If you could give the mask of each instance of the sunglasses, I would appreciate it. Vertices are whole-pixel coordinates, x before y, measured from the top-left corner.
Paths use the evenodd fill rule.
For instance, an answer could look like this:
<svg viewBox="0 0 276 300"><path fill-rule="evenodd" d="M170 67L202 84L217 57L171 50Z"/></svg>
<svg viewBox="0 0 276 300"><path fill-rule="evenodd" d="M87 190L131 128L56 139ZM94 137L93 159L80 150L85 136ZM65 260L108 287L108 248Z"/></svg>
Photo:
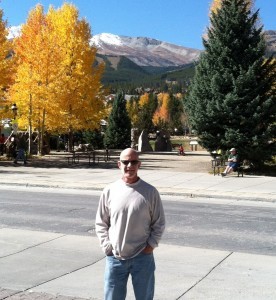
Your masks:
<svg viewBox="0 0 276 300"><path fill-rule="evenodd" d="M123 165L128 165L130 163L132 165L137 165L139 162L139 160L121 160L121 163L125 164Z"/></svg>

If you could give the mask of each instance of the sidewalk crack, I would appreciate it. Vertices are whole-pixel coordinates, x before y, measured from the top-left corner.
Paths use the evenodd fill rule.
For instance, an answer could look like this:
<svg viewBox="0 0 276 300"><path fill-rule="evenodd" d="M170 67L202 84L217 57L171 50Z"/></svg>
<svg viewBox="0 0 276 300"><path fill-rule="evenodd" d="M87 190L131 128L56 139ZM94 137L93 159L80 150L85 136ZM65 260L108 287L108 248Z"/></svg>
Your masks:
<svg viewBox="0 0 276 300"><path fill-rule="evenodd" d="M63 237L67 235L62 235L60 236L59 236L55 238L39 243L28 247L13 253L7 254L9 255L0 256L0 259L12 256L13 255L17 255L15 254L21 253L28 250L44 244L46 244L53 241Z"/></svg>
<svg viewBox="0 0 276 300"><path fill-rule="evenodd" d="M29 291L44 284L46 284L52 281L56 280L65 276L73 273L80 270L84 269L93 265L99 262L105 258L106 257L102 257L97 260L91 263L84 266L82 266L71 271L65 273L58 276L44 281L35 285L25 289L21 291L19 291L13 294L12 296L27 292L28 291ZM9 296L2 298L2 300L6 299L10 297L10 294Z"/></svg>
<svg viewBox="0 0 276 300"><path fill-rule="evenodd" d="M206 274L194 284L182 294L177 298L175 299L178 300L182 298L182 297L195 287L202 281L210 274L220 265L229 257L235 252L230 252L229 254L220 261L213 267L209 270L210 271L206 273L208 274Z"/></svg>

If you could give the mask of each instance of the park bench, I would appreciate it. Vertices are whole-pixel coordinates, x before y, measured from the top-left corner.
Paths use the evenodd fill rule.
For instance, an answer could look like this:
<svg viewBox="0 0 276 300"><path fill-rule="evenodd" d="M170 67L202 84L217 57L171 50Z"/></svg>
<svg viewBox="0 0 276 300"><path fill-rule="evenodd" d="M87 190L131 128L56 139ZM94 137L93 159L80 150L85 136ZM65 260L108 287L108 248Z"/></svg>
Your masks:
<svg viewBox="0 0 276 300"><path fill-rule="evenodd" d="M100 161L101 160L102 160L106 162L117 162L119 159L119 157L121 150L111 149L107 149L103 150L100 150L96 151Z"/></svg>
<svg viewBox="0 0 276 300"><path fill-rule="evenodd" d="M212 160L211 161L213 171L213 175L220 175L222 171L223 172L226 167L228 163L228 162L224 160L221 158L216 158ZM236 172L239 178L241 174L242 178L243 177L245 168L246 169L249 169L249 166L245 164L245 160L242 161L242 162L234 172Z"/></svg>
<svg viewBox="0 0 276 300"><path fill-rule="evenodd" d="M74 152L76 151L72 152L70 156L66 156L66 159L68 163L68 165L79 164L80 162L85 160L86 162L88 159L88 163L89 165L94 164L97 162L95 161L99 162L99 158L97 158L95 153L94 151L90 152Z"/></svg>

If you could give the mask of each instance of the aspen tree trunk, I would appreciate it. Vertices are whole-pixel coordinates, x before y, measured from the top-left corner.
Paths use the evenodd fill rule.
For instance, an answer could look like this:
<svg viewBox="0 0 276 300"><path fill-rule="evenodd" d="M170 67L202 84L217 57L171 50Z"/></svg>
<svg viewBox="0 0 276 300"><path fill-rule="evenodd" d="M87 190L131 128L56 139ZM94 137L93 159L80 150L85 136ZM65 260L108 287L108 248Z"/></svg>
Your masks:
<svg viewBox="0 0 276 300"><path fill-rule="evenodd" d="M40 135L39 142L39 155L43 155L44 154L43 151L44 134L45 128L45 116L46 112L44 107L43 109L42 118L41 129L39 135Z"/></svg>
<svg viewBox="0 0 276 300"><path fill-rule="evenodd" d="M28 129L29 133L29 141L28 148L29 156L31 156L32 144L32 94L30 94L29 103L29 131Z"/></svg>
<svg viewBox="0 0 276 300"><path fill-rule="evenodd" d="M38 130L37 145L37 153L38 155L41 153L41 149L40 145L41 147L41 141L40 143L41 137L41 127L40 116L40 112L39 114L38 126Z"/></svg>
<svg viewBox="0 0 276 300"><path fill-rule="evenodd" d="M71 126L69 127L68 138L68 150L70 153L73 149L73 131Z"/></svg>
<svg viewBox="0 0 276 300"><path fill-rule="evenodd" d="M72 110L72 106L70 103L69 108L69 123L68 138L68 150L70 153L73 149L73 129L71 123Z"/></svg>

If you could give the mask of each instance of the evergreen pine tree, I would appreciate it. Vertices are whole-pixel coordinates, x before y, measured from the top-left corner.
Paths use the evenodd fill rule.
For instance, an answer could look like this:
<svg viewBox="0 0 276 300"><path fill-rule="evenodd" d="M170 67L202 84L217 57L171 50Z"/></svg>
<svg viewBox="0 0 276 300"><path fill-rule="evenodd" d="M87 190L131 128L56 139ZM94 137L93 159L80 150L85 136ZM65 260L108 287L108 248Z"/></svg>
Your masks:
<svg viewBox="0 0 276 300"><path fill-rule="evenodd" d="M112 109L108 120L108 124L104 139L105 146L108 148L119 149L124 149L131 146L131 121L127 112L126 105L126 101L122 92L117 93L113 103Z"/></svg>
<svg viewBox="0 0 276 300"><path fill-rule="evenodd" d="M103 136L100 130L98 129L96 129L92 131L84 131L83 133L83 137L85 141L85 143L90 144L92 145L93 149L102 149L104 146L103 140Z"/></svg>
<svg viewBox="0 0 276 300"><path fill-rule="evenodd" d="M181 121L183 114L183 105L181 100L176 97L171 93L170 92L170 97L168 105L169 115L169 129L172 133L176 129L180 129L180 133L182 128L183 127Z"/></svg>
<svg viewBox="0 0 276 300"><path fill-rule="evenodd" d="M252 13L245 0L221 0L221 6L216 12L211 14L211 24L207 34L207 38L203 41L205 49L196 67L196 73L189 90L185 105L187 109L192 127L197 133L203 146L210 151L220 148L225 151L233 147L237 148L241 156L248 159L258 165L271 158L275 151L275 135L276 131L275 116L276 111L275 96L275 59L265 59L265 43L262 31L262 27L258 26L259 22L258 11Z"/></svg>

